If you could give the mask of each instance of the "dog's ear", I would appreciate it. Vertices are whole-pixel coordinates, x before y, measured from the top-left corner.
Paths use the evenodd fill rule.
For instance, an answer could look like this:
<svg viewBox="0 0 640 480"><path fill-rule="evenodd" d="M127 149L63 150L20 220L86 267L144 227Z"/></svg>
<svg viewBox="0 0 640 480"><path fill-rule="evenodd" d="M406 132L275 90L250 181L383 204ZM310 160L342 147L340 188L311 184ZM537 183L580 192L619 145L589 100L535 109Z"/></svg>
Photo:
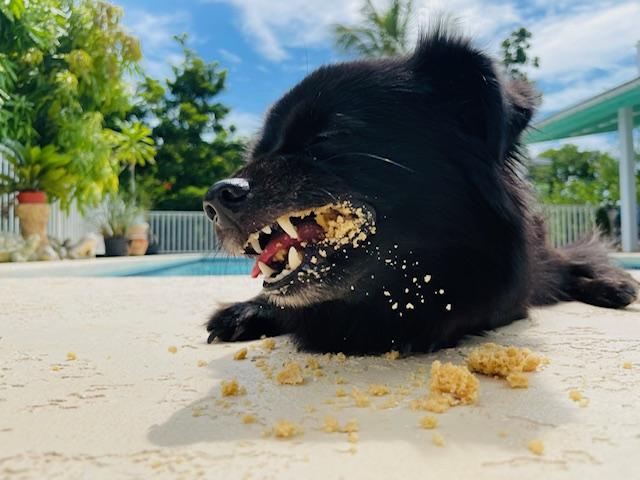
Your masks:
<svg viewBox="0 0 640 480"><path fill-rule="evenodd" d="M512 79L504 83L505 100L508 105L509 110L508 115L509 120L508 125L509 144L512 145L518 142L520 135L529 124L540 102L540 95L531 83L523 79Z"/></svg>
<svg viewBox="0 0 640 480"><path fill-rule="evenodd" d="M494 158L503 159L516 141L519 134L527 125L534 111L533 94L518 83L509 83L505 87L492 58L472 46L469 41L442 22L421 37L415 51L408 59L408 65L416 78L416 82L429 97L431 104L436 104L438 111L448 115L464 133L478 140Z"/></svg>

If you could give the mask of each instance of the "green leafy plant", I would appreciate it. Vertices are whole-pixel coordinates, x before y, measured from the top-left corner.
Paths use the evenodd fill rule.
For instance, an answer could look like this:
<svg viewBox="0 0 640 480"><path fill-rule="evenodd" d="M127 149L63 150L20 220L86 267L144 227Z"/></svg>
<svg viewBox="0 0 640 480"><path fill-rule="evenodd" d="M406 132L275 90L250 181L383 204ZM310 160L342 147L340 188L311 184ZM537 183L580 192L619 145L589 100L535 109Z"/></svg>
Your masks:
<svg viewBox="0 0 640 480"><path fill-rule="evenodd" d="M568 144L558 149L551 149L539 154L540 158L547 160L547 164L537 165L532 165L529 170L531 179L542 202L552 204L587 204L605 206L617 205L620 199L618 161L607 153L599 151L580 150L576 145ZM636 175L636 184L640 187L640 171ZM638 188L638 201L640 201L640 188Z"/></svg>
<svg viewBox="0 0 640 480"><path fill-rule="evenodd" d="M60 199L64 200L70 195L77 180L76 176L67 169L71 159L69 155L59 153L53 145L48 145L42 148L38 146L24 146L16 142L7 142L0 144L0 153L10 165L13 175L0 174L0 194L8 194L25 191L42 191L47 193L51 200Z"/></svg>
<svg viewBox="0 0 640 480"><path fill-rule="evenodd" d="M125 236L128 230L136 221L142 211L138 205L132 199L125 195L121 194L109 194L95 213L95 218L99 229L102 235L106 237L116 237Z"/></svg>
<svg viewBox="0 0 640 480"><path fill-rule="evenodd" d="M527 79L526 75L522 70L523 67L530 66L533 68L539 68L540 62L539 57L531 56L530 52L532 33L525 28L520 28L515 30L505 39L501 43L502 62L510 76L517 78Z"/></svg>
<svg viewBox="0 0 640 480"><path fill-rule="evenodd" d="M156 152L154 139L151 136L152 132L150 128L139 122L127 123L119 121L118 124L120 131L110 129L106 131L112 146L115 159L129 169L130 192L134 193L136 189L135 184L135 170L136 166L142 166L155 163L154 159Z"/></svg>
<svg viewBox="0 0 640 480"><path fill-rule="evenodd" d="M12 140L47 153L55 152L68 158L66 166L67 177L74 180L67 192L63 192L50 181L42 189L51 197L60 198L62 208L68 208L74 201L80 209L97 205L105 195L118 189L118 179L123 167L133 161L131 152L139 149L148 161L148 136L141 134L144 128L125 122L132 105L132 96L128 84L140 71L141 52L139 42L121 26L122 10L108 2L96 0L8 0L0 3L0 141ZM65 188L71 183L63 180Z"/></svg>
<svg viewBox="0 0 640 480"><path fill-rule="evenodd" d="M413 6L411 0L391 0L386 10L378 10L371 0L365 0L361 10L362 18L362 24L353 26L338 24L333 27L336 46L342 51L368 57L392 56L406 53L408 49L409 22L412 16Z"/></svg>

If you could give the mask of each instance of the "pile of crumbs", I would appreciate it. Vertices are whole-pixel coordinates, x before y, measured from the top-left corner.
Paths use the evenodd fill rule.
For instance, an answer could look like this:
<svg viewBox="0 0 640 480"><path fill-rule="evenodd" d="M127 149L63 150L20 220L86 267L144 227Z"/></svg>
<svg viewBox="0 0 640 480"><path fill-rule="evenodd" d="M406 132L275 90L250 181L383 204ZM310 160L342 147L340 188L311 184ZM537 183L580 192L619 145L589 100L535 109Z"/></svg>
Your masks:
<svg viewBox="0 0 640 480"><path fill-rule="evenodd" d="M425 410L437 413L441 413L456 405L475 403L479 390L479 382L475 376L471 373L467 367L454 365L449 362L443 364L437 360L432 363L429 384L429 392L427 396L411 402L411 408L415 410Z"/></svg>
<svg viewBox="0 0 640 480"><path fill-rule="evenodd" d="M276 376L276 380L278 384L285 385L300 385L304 383L304 379L300 365L296 362L291 361L285 364L283 368Z"/></svg>
<svg viewBox="0 0 640 480"><path fill-rule="evenodd" d="M535 354L526 348L521 349L514 346L504 346L493 343L487 343L471 349L467 358L467 365L471 371L487 375L500 377L505 379L511 388L528 388L528 379L524 372L535 372L541 364L547 364L549 360L544 357Z"/></svg>

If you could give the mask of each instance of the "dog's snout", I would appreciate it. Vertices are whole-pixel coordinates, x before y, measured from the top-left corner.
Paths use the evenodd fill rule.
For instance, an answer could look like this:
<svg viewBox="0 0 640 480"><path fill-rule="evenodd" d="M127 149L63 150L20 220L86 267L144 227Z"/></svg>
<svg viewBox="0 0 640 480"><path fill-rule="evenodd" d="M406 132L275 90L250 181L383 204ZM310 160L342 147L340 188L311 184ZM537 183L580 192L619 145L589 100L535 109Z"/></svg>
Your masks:
<svg viewBox="0 0 640 480"><path fill-rule="evenodd" d="M247 198L250 190L248 180L241 178L224 179L216 183L209 189L204 198L203 204L203 208L207 216L212 220L218 215L232 216L243 204Z"/></svg>

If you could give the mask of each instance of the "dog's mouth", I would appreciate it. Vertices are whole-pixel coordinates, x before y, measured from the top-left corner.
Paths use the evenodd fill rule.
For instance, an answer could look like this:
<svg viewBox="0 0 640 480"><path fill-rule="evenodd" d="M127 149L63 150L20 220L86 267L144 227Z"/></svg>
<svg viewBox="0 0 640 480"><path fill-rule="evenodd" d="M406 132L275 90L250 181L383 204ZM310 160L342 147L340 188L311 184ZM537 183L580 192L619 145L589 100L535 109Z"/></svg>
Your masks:
<svg viewBox="0 0 640 480"><path fill-rule="evenodd" d="M256 261L251 273L252 278L264 275L264 289L275 289L291 283L296 276L301 280L306 276L317 279L332 268L331 257L339 251L344 251L348 248L359 248L372 235L376 232L374 212L365 205L354 206L350 201L345 201L288 213L277 218L273 224L264 226L260 230L250 234L244 246L244 253L250 256L257 256ZM309 283L309 277L305 281Z"/></svg>

